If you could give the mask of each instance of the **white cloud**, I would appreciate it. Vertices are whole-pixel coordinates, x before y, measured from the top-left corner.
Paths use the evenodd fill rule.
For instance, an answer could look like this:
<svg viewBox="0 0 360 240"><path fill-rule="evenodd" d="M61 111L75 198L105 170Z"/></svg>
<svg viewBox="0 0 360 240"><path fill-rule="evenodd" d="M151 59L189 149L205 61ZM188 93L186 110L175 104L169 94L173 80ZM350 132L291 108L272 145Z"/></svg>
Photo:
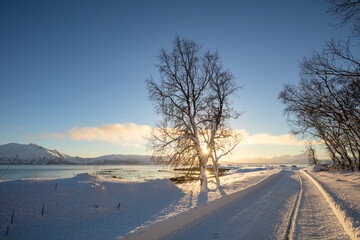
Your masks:
<svg viewBox="0 0 360 240"><path fill-rule="evenodd" d="M279 145L290 145L301 146L306 144L306 141L297 140L292 134L275 135L271 135L266 133L262 133L258 134L250 135L247 131L242 129L243 130L238 130L236 131L240 132L243 138L241 144L258 144Z"/></svg>
<svg viewBox="0 0 360 240"><path fill-rule="evenodd" d="M122 124L118 123L116 124L108 124L92 127L86 127L74 128L64 133L50 133L38 134L39 137L51 138L60 139L67 139L89 141L100 141L119 144L123 146L127 146L142 147L145 143L145 138L150 132L152 128L146 125L139 125L132 123L128 123Z"/></svg>
<svg viewBox="0 0 360 240"><path fill-rule="evenodd" d="M42 133L37 135L38 137L58 139L68 139L86 141L100 141L118 144L125 146L144 147L146 141L146 137L152 131L152 127L145 125L140 125L133 123L118 123L114 124L108 124L92 127L76 127L62 133ZM306 144L306 141L297 140L292 134L272 135L265 133L250 135L245 129L237 130L242 136L241 145L254 145L258 144L273 145L284 145L301 146Z"/></svg>

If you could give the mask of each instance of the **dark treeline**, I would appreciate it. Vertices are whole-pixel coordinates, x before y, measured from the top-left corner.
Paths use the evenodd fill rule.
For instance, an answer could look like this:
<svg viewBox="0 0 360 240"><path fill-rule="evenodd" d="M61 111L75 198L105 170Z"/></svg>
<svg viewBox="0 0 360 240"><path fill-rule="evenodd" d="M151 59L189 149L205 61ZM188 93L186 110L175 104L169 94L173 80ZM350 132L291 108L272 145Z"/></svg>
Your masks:
<svg viewBox="0 0 360 240"><path fill-rule="evenodd" d="M347 39L339 40L332 39L326 43L324 49L320 52L316 52L310 57L305 57L300 64L300 81L295 85L285 85L279 96L279 98L285 106L285 113L292 128L292 132L312 139L322 141L329 155L337 169L352 170L360 170L360 62L359 58L360 30L360 1L338 0L327 1L329 5L328 12L336 17L339 21L338 27L344 27L346 24L352 26L352 33ZM308 147L308 154L314 156L314 149L311 143Z"/></svg>

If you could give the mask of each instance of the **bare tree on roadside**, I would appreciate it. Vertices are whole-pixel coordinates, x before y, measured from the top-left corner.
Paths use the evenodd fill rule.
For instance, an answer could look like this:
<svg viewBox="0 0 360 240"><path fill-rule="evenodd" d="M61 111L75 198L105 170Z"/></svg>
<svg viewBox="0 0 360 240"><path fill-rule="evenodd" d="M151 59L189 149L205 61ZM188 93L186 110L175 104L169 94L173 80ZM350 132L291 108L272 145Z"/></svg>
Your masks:
<svg viewBox="0 0 360 240"><path fill-rule="evenodd" d="M295 85L285 85L279 96L285 107L284 111L292 128L292 132L303 136L322 141L335 166L343 169L356 170L360 170L360 60L356 54L359 50L359 44L360 30L359 26L360 20L360 2L351 0L330 0L328 12L337 16L340 20L340 26L351 23L353 27L353 32L349 39L337 41L333 39L327 42L324 48L321 52L315 52L313 56L304 58L300 64L300 81Z"/></svg>
<svg viewBox="0 0 360 240"><path fill-rule="evenodd" d="M306 152L308 160L310 165L315 165L319 163L317 162L319 162L317 157L316 152L314 145L310 142L307 143L307 148Z"/></svg>
<svg viewBox="0 0 360 240"><path fill-rule="evenodd" d="M159 58L160 62L157 66L160 73L160 79L156 81L151 77L146 81L150 99L153 103L157 113L161 116L161 121L158 122L149 139L148 146L152 151L154 160L161 163L176 166L198 167L200 171L200 177L201 190L207 191L207 184L206 167L210 158L217 177L218 186L220 186L220 181L218 177L218 160L231 152L240 140L239 135L229 129L228 122L231 118L236 118L240 115L233 109L230 101L232 96L236 94L239 87L236 83L232 74L229 70L224 70L218 52L202 51L200 46L192 41L175 37L173 49L169 50L162 49ZM233 139L228 141L225 139Z"/></svg>

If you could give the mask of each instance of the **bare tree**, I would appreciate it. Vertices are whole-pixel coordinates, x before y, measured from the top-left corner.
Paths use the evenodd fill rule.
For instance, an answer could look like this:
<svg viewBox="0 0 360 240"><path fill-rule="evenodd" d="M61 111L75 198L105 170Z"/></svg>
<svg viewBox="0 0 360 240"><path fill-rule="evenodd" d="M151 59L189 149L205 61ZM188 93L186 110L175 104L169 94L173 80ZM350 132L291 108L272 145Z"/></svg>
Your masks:
<svg viewBox="0 0 360 240"><path fill-rule="evenodd" d="M157 112L162 118L153 132L149 140L149 147L153 152L153 158L159 162L176 166L197 166L200 170L200 181L202 190L207 190L206 166L210 157L221 152L221 155L230 153L230 148L227 153L222 150L226 148L224 138L233 136L221 134L227 130L231 132L228 128L228 120L240 116L232 107L229 101L239 88L236 84L233 76L229 70L224 70L218 54L210 51L202 52L200 46L194 42L176 37L172 51L162 49L159 58L160 62L158 66L160 74L160 80L156 81L150 78L146 81L150 98L154 105ZM218 161L213 161L214 169L218 169ZM232 142L233 146L238 143Z"/></svg>
<svg viewBox="0 0 360 240"><path fill-rule="evenodd" d="M322 52L314 53L312 57L306 58L300 63L301 79L297 85L285 85L283 90L278 97L285 105L285 111L292 126L292 133L297 134L323 141L329 154L335 165L341 168L353 170L360 169L360 86L360 60L353 54L358 46L350 43L357 40L355 35L345 41L338 41L332 40L327 42ZM342 25L352 21L355 31L360 28L355 27L359 21L360 8L358 1L330 0L329 12L337 15L342 19L341 23Z"/></svg>
<svg viewBox="0 0 360 240"><path fill-rule="evenodd" d="M356 0L326 0L328 1L324 1L329 3L328 11L327 12L335 16L335 17L340 19L340 25L344 25L350 21L354 22L359 21L360 7L360 1Z"/></svg>
<svg viewBox="0 0 360 240"><path fill-rule="evenodd" d="M310 142L307 143L307 148L306 152L308 160L310 165L315 165L319 163L318 159L316 155L316 151L314 145Z"/></svg>

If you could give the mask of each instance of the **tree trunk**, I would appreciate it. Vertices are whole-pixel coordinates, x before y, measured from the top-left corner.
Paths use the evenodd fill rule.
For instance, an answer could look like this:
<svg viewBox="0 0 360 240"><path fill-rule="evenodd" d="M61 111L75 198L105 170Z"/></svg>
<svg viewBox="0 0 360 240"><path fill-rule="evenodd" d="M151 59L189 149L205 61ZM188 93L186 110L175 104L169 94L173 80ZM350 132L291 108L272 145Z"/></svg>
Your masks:
<svg viewBox="0 0 360 240"><path fill-rule="evenodd" d="M221 185L219 175L219 169L217 163L213 165L215 177L216 179L217 189L219 189Z"/></svg>
<svg viewBox="0 0 360 240"><path fill-rule="evenodd" d="M207 182L206 167L207 163L207 159L203 157L201 157L201 164L202 162L200 169L200 183L201 191L206 191L204 192L208 191Z"/></svg>

